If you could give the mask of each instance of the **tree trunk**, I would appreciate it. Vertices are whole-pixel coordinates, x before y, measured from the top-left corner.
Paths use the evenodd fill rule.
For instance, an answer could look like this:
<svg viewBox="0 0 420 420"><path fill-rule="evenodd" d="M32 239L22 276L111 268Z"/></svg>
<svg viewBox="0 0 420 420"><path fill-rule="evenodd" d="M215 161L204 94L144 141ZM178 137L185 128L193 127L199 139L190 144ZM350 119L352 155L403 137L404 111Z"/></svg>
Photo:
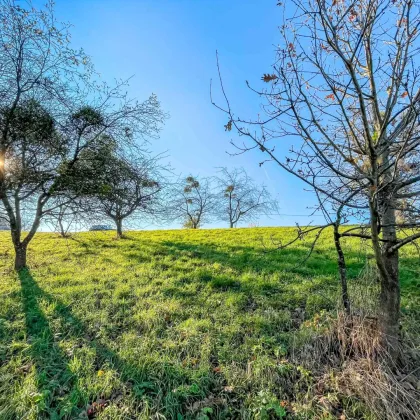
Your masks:
<svg viewBox="0 0 420 420"><path fill-rule="evenodd" d="M341 245L340 240L340 235L338 231L338 227L336 224L334 227L334 240L337 253L337 258L340 277L341 285L342 302L347 315L350 315L351 310L350 301L348 293L347 280L347 274L345 258Z"/></svg>
<svg viewBox="0 0 420 420"><path fill-rule="evenodd" d="M392 184L393 180L392 169L387 169L384 174L384 179L385 187L378 195L379 201L379 205L382 215L382 236L386 243L382 248L382 260L385 270L380 271L381 288L379 302L379 325L382 335L383 343L386 347L392 356L397 355L399 338L400 293L399 272L399 254L398 250L390 252L390 248L397 243L396 219L395 208L396 208L395 195ZM388 168L393 168L389 163L389 148L385 148L383 155L383 167Z"/></svg>
<svg viewBox="0 0 420 420"><path fill-rule="evenodd" d="M383 224L382 233L383 239L387 241L382 250L382 258L385 268L385 272L380 272L381 288L379 302L379 325L383 336L384 342L391 353L396 353L398 347L399 329L400 299L399 264L399 254L398 250L391 252L389 250L397 241L397 235L395 226L396 219L393 200L387 200L383 215Z"/></svg>
<svg viewBox="0 0 420 420"><path fill-rule="evenodd" d="M67 236L62 222L61 218L59 218L58 223L59 223L60 233L61 237L65 238Z"/></svg>
<svg viewBox="0 0 420 420"><path fill-rule="evenodd" d="M122 219L118 219L116 220L117 234L117 238L122 238L123 236L122 223Z"/></svg>
<svg viewBox="0 0 420 420"><path fill-rule="evenodd" d="M388 276L380 275L381 284L379 308L379 325L384 341L391 353L395 353L398 348L399 326L400 302L399 264L398 250L390 254L384 255L384 262ZM387 254L387 247L385 247L384 254Z"/></svg>
<svg viewBox="0 0 420 420"><path fill-rule="evenodd" d="M233 222L230 222L230 228L234 228L234 226Z"/></svg>
<svg viewBox="0 0 420 420"><path fill-rule="evenodd" d="M14 267L16 271L20 271L21 269L26 268L27 252L27 246L25 245L19 244L15 246L15 263Z"/></svg>

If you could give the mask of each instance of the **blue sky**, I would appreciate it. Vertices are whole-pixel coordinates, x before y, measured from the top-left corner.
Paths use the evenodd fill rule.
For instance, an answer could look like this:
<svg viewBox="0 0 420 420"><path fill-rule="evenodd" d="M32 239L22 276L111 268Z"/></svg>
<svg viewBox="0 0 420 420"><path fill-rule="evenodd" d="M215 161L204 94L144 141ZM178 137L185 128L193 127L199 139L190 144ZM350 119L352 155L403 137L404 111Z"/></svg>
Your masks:
<svg viewBox="0 0 420 420"><path fill-rule="evenodd" d="M244 167L255 180L265 184L279 202L281 215L269 218L263 217L258 221L261 226L292 225L296 222L307 223L312 220L320 222L320 218L284 215L305 215L311 212L306 208L314 204L314 199L310 193L304 191L304 184L285 172L273 163L266 164L261 169L258 164L263 158L262 152L251 152L240 156L230 157L227 152L235 151L229 143L235 134L225 132L226 117L211 104L209 94L210 79L214 80L214 89L218 91L215 53L218 49L225 86L237 114L255 118L259 111L259 98L246 88L245 79L258 88L262 74L268 72L275 56L275 46L279 39L277 27L281 21L281 8L276 7L276 0L56 0L57 19L73 23L72 40L75 47L82 47L92 58L97 70L106 81L134 76L130 83L129 95L143 100L152 92L158 95L163 109L171 115L163 129L159 140L154 141L150 148L155 152L168 150L169 159L176 172L203 176L214 175L217 167ZM282 146L278 145L276 150L282 150ZM221 223L208 226L223 226ZM283 145L285 155L288 148Z"/></svg>

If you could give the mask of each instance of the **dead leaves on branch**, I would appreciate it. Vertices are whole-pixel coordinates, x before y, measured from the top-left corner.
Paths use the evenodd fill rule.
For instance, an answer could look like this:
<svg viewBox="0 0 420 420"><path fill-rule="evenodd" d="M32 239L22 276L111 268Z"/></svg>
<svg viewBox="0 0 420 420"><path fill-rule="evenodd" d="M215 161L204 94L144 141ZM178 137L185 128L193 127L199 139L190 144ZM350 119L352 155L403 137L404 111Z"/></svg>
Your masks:
<svg viewBox="0 0 420 420"><path fill-rule="evenodd" d="M266 83L268 83L274 81L278 79L278 76L274 74L264 74L261 79L263 81Z"/></svg>
<svg viewBox="0 0 420 420"><path fill-rule="evenodd" d="M230 120L225 126L224 124L225 131L231 131L232 129L232 120Z"/></svg>
<svg viewBox="0 0 420 420"><path fill-rule="evenodd" d="M332 50L329 46L324 44L324 43L321 42L320 45L321 49L326 51L327 52L331 52Z"/></svg>
<svg viewBox="0 0 420 420"><path fill-rule="evenodd" d="M350 12L349 19L351 22L356 20L358 16L357 12L353 9L351 9Z"/></svg>

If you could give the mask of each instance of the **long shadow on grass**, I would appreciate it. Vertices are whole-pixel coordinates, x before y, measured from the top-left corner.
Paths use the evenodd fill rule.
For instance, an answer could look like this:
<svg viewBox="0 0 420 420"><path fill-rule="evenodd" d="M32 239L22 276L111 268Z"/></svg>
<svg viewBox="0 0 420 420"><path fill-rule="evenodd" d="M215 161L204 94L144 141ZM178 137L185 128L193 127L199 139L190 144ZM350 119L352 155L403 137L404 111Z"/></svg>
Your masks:
<svg viewBox="0 0 420 420"><path fill-rule="evenodd" d="M332 251L316 250L309 256L309 248L274 250L267 251L249 246L226 246L221 248L216 245L208 244L197 244L185 242L164 241L161 250L162 255L169 255L176 260L181 258L192 259L205 262L203 269L212 267L207 265L216 263L231 269L239 275L252 272L258 273L260 279L273 274L286 275L290 279L296 278L299 283L304 279L311 281L317 278L322 279L322 285L314 285L315 289L326 286L329 281L335 287L335 279L338 275L336 256ZM347 255L348 275L350 279L356 277L359 273L365 262L360 253L350 251ZM264 282L256 282L254 291L258 291L258 286L265 288ZM278 286L282 286L281 280Z"/></svg>
<svg viewBox="0 0 420 420"><path fill-rule="evenodd" d="M290 283L301 284L301 288L296 292L294 297L288 296L293 305L303 305L306 296L315 295L325 304L325 309L336 304L333 297L339 289L337 260L332 244L330 249L323 246L315 249L308 259L310 243L303 243L297 248L288 248L281 250L272 249L268 251L261 248L261 243L256 240L255 246L230 244L221 244L209 242L168 241L149 243L133 239L133 245L137 242L141 255L132 245L130 252L121 250L127 260L140 262L162 259L161 269L166 269L170 263L167 259L174 261L194 261L189 270L193 271L197 270L197 279L210 284L214 289L248 292L252 295L256 293L278 295L286 290L293 295L293 290L289 288ZM410 258L402 252L400 269L402 292L402 296L420 295L420 290L418 280L420 273L418 269L419 257ZM364 248L359 249L356 243L352 249L346 249L346 257L349 286L352 287L353 281L358 279L363 268L367 262L369 251ZM238 282L237 276L252 272L257 273L260 281L243 283ZM210 266L215 263L233 270L232 274L219 276ZM265 275L279 274L283 279L285 274L289 280L285 283L281 280L277 283L262 281ZM183 296L186 292L182 286L178 290L172 289L168 291L175 295ZM147 251L148 260L144 256L145 248ZM173 269L183 271L183 267Z"/></svg>
<svg viewBox="0 0 420 420"><path fill-rule="evenodd" d="M197 244L182 242L166 241L162 244L169 254L174 254L177 258L181 255L206 260L212 263L216 262L234 269L240 272L247 271L251 268L256 271L275 272L281 270L291 270L297 273L301 273L305 271L305 267L301 264L307 259L308 251L304 249L295 249L291 248L280 251L274 250L266 251L250 246L236 246L231 245L221 249L218 246L209 244ZM333 272L337 269L334 267L335 261L330 255L323 255L319 259L319 254L316 250L310 259L305 262L310 266L317 264L321 266L324 271Z"/></svg>
<svg viewBox="0 0 420 420"><path fill-rule="evenodd" d="M318 295L314 298L325 309L335 306L338 287L336 256L327 250L316 250L308 261L307 259L309 250L303 247L286 249L281 251L275 250L267 252L261 248L261 244L256 241L256 246L230 244L202 243L183 241L165 241L152 244L137 240L129 250L122 250L122 255L132 263L145 261L153 264L157 271L171 270L171 274L180 278L168 287L162 285L162 289L167 295L184 300L197 292L194 288L185 287L185 283L194 282L209 286L217 292L237 292L247 294L251 303L257 296L267 296L276 305L293 308L305 306L309 295ZM352 256L352 265L349 269L349 277L355 277L363 265L362 258L355 252Z"/></svg>
<svg viewBox="0 0 420 420"><path fill-rule="evenodd" d="M69 360L60 349L46 317L39 306L38 301L43 299L54 308L54 317L59 317L64 325L60 331L60 335L76 340L79 347L88 347L94 350L96 355L95 370L109 366L117 371L125 385L124 392L129 393L140 401L145 397L162 398L162 383L158 384L153 382L153 372L165 370L167 391L173 390L174 386L188 380L177 367L168 365L163 362L157 361L141 368L125 361L114 351L106 345L95 339L95 333L89 325L76 317L71 309L56 297L40 288L29 270L22 270L19 275L21 281L23 300L28 334L33 340L31 355L37 369L37 382L39 393L48 395L47 408L44 412L50 414L44 418L51 418L58 414L59 418L73 418L77 410L76 403L80 407L99 398L109 399L111 403L113 398L122 398L121 389L110 395L88 395L86 389L83 394L79 391L76 376L70 371L68 366ZM171 408L169 416L177 414L178 402L168 399ZM69 404L60 403L62 407L59 411L56 406L58 399L65 399ZM69 410L65 411L66 406Z"/></svg>
<svg viewBox="0 0 420 420"><path fill-rule="evenodd" d="M323 276L331 278L330 286L338 290L338 275L337 258L334 249L315 248L309 257L310 242L298 249L294 248L263 250L257 246L262 244L256 241L256 247L239 245L226 245L221 248L218 244L175 241L164 241L156 252L162 256L169 255L176 260L183 257L201 260L211 264L216 263L235 270L238 274L251 271L268 274L284 272L298 275L298 279L305 278L310 281L315 277ZM402 296L413 294L420 297L420 291L418 279L420 274L419 267L419 255L412 257L401 252L400 261L400 274L402 290ZM350 287L353 279L357 279L366 263L369 252L365 249L355 249L345 250L348 279ZM318 293L324 298L322 291L328 284L324 282L307 289L312 293ZM268 286L261 284L255 288L259 291ZM326 301L330 300L327 296Z"/></svg>
<svg viewBox="0 0 420 420"><path fill-rule="evenodd" d="M30 349L31 361L35 365L36 375L36 384L38 392L34 399L40 411L40 415L49 418L70 416L76 412L80 394L78 388L78 379L71 371L68 366L69 360L61 349L56 341L48 320L39 305L39 300L44 299L44 294L32 277L31 273L27 270L20 270L19 276L21 284L23 307L25 315L27 335L31 345ZM60 406L56 405L57 400L61 400Z"/></svg>
<svg viewBox="0 0 420 420"><path fill-rule="evenodd" d="M336 253L333 248L327 250L315 248L309 256L310 242L300 249L290 247L282 250L272 249L265 250L249 246L227 245L225 249L213 244L204 244L173 241L163 241L161 250L163 255L168 254L177 258L184 256L206 260L212 263L216 262L242 272L250 269L272 273L280 271L288 271L300 274L337 274L338 270ZM347 267L349 274L349 278L356 277L366 262L367 255L366 250L346 250ZM401 276L403 280L407 277L410 270L412 273L420 260L419 256L414 258L408 258L403 253L400 257L401 265Z"/></svg>

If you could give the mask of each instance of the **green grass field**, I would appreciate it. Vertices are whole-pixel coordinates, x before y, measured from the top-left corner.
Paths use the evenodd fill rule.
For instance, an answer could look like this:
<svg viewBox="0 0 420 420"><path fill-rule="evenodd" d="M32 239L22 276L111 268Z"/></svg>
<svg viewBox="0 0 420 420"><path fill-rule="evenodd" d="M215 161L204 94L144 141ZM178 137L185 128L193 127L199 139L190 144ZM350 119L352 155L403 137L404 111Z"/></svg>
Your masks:
<svg viewBox="0 0 420 420"><path fill-rule="evenodd" d="M114 419L311 418L295 400L311 386L311 373L289 361L288 355L303 321L310 319L323 309L334 309L338 297L336 260L330 233L326 233L309 260L304 261L310 245L303 241L288 249L273 252L273 239L286 241L295 231L291 228L252 228L228 230L196 230L130 232L124 240L113 240L113 233L80 233L69 239L62 239L53 234L38 234L30 247L28 260L30 269L17 274L12 270L13 256L9 233L0 233L0 419L89 418ZM401 258L403 291L402 308L405 317L419 319L419 268L417 250L413 247L405 250ZM348 258L350 283L355 282L369 257L369 251L359 240L345 243Z"/></svg>

